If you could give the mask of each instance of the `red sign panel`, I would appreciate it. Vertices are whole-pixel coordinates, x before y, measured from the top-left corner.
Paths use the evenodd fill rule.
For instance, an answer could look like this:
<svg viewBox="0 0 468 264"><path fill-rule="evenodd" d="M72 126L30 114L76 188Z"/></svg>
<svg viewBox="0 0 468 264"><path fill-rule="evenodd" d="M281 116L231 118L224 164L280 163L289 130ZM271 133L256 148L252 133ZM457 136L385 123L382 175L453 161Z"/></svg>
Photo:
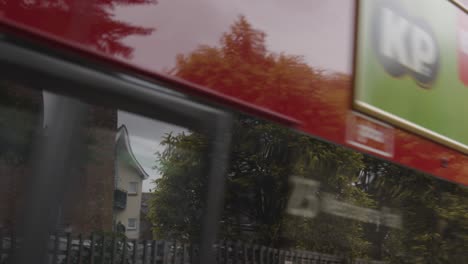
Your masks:
<svg viewBox="0 0 468 264"><path fill-rule="evenodd" d="M384 156L393 158L394 148L394 131L393 127L358 113L354 112L350 112L348 116L347 124L346 139L347 143L356 147Z"/></svg>

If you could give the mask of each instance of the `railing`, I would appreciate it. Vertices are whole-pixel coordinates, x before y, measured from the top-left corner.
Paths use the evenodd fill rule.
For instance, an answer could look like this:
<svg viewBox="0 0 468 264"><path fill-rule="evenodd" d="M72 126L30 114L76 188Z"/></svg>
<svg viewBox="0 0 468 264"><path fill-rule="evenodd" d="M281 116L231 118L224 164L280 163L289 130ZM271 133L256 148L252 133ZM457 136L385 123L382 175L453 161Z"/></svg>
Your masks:
<svg viewBox="0 0 468 264"><path fill-rule="evenodd" d="M61 235L54 235L50 238L48 260L48 264L188 264L195 263L198 256L198 249L197 245L159 240L129 240L124 237L118 237L114 235L92 235L86 238L81 235L74 236L68 233ZM223 264L327 264L340 264L345 262L342 257L314 252L295 250L284 250L249 244L239 242L221 241L213 247L216 258L216 263ZM0 264L13 264L10 258L12 252L16 245L14 237L0 233ZM362 260L355 263L373 263Z"/></svg>

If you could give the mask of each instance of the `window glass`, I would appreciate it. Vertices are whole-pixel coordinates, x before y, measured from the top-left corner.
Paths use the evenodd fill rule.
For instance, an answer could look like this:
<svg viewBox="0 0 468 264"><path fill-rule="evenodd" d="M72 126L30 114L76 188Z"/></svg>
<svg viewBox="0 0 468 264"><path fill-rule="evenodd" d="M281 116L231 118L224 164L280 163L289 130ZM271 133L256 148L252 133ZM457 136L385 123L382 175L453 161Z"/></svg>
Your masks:
<svg viewBox="0 0 468 264"><path fill-rule="evenodd" d="M138 182L131 182L129 183L128 194L137 194L138 192Z"/></svg>
<svg viewBox="0 0 468 264"><path fill-rule="evenodd" d="M136 230L137 228L137 219L135 218L129 218L128 221L128 226L127 224L128 230Z"/></svg>
<svg viewBox="0 0 468 264"><path fill-rule="evenodd" d="M464 187L324 141L277 124L248 115L233 112L234 122L229 134L210 127L201 130L196 121L188 126L193 110L176 115L167 111L154 111L154 107L140 107L140 101L125 105L125 100L106 101L82 96L66 96L44 91L40 87L1 77L0 83L0 263L22 263L23 256L35 255L40 250L47 253L50 263L153 263L195 263L200 256L205 242L213 235L216 239L208 250L212 255L211 263L349 263L468 263L468 190ZM222 165L213 160L224 155L229 159L227 171L215 174L221 181L210 187L210 170ZM223 204L220 213L210 207L213 199ZM214 118L202 116L199 120L215 125ZM220 154L216 149L224 144L230 147ZM194 98L183 97L184 101L199 104Z"/></svg>
<svg viewBox="0 0 468 264"><path fill-rule="evenodd" d="M0 263L25 263L14 256L14 248L27 237L21 229L25 226L33 226L29 230L43 230L48 233L47 250L52 252L55 245L61 249L48 254L49 258L61 259L65 263L70 258L71 263L78 263L78 253L89 258L93 249L96 261L123 258L123 238L136 241L132 245L137 248L135 259L143 258L143 239L155 239L154 233L156 229L164 232L170 226L182 224L191 227L191 236L183 240L198 248L203 217L205 213L204 201L193 205L194 197L203 197L207 191L206 158L207 140L203 133L198 133L178 125L179 120L173 119L174 123L167 122L168 118L160 113L152 116L162 116L165 121L122 110L116 107L103 106L44 91L35 87L21 85L17 82L0 80ZM198 190L179 190L170 197L163 197L165 203L183 208L183 213L177 216L175 220L166 217L171 208L156 208L149 206L160 201L154 190L165 184L165 179L176 185L188 180L197 181ZM45 215L32 209L33 205L44 212L48 210L53 221L39 222L51 219L39 216L35 221L24 221L31 215ZM53 168L44 168L52 173L50 178L34 172L44 169L38 163L46 164L50 153ZM198 142L178 141L178 137L196 135ZM67 135L67 142L56 143L57 135ZM80 111L71 111L63 105L82 107ZM112 253L112 239L116 239L115 257ZM103 248L105 255L100 255L96 248ZM189 162L185 168L180 169L176 166ZM159 219L161 224L154 226L153 219ZM64 125L73 119L74 126ZM63 144L66 153L58 151ZM190 212L193 216L185 223ZM128 243L127 251L133 250ZM169 147L177 143L177 148ZM67 254L67 245L71 245ZM38 180L44 183L36 184Z"/></svg>

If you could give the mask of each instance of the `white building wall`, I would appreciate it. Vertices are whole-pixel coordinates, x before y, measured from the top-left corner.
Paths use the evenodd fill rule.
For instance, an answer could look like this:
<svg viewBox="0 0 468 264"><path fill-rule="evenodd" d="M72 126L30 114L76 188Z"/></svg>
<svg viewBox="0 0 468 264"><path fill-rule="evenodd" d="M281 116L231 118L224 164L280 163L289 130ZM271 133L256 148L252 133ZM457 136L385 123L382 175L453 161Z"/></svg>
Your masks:
<svg viewBox="0 0 468 264"><path fill-rule="evenodd" d="M127 194L127 202L125 210L116 210L115 215L115 223L121 222L126 228L126 236L130 239L139 239L140 221L140 210L141 206L142 186L142 177L134 170L136 169L130 167L126 164L122 162L118 162L117 173L118 173L117 182L117 188L124 190L128 192L130 187L130 182L138 182L137 194ZM132 230L128 228L128 218L132 218L136 219L136 229Z"/></svg>

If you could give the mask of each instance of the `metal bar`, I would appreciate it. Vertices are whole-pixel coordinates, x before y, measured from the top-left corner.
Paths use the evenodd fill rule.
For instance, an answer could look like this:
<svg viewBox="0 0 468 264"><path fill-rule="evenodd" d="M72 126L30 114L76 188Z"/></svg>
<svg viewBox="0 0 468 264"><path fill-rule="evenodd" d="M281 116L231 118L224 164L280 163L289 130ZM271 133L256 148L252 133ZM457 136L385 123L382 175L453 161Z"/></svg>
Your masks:
<svg viewBox="0 0 468 264"><path fill-rule="evenodd" d="M102 236L102 241L101 252L100 256L101 254L101 264L104 264L105 262L105 256L106 248L105 250L106 244L105 246L106 242L106 238L104 234Z"/></svg>
<svg viewBox="0 0 468 264"><path fill-rule="evenodd" d="M111 254L111 264L115 264L116 254L116 245L117 239L115 235L112 237Z"/></svg>
<svg viewBox="0 0 468 264"><path fill-rule="evenodd" d="M92 232L91 237L90 254L89 258L89 262L90 264L94 264L95 249L95 245L96 239L94 232L93 234Z"/></svg>
<svg viewBox="0 0 468 264"><path fill-rule="evenodd" d="M189 263L196 263L198 256L198 249L197 245L192 244L191 247L191 253L190 260L191 262Z"/></svg>
<svg viewBox="0 0 468 264"><path fill-rule="evenodd" d="M57 110L50 112L50 123L47 123L47 130L38 129L39 132L35 140L32 174L28 181L26 189L25 210L25 215L17 226L17 231L21 238L22 242L21 248L15 248L14 263L21 264L35 263L39 264L47 262L50 233L56 229L55 225L58 217L60 204L69 186L70 180L75 174L73 169L79 164L81 158L79 154L82 146L82 126L88 106L78 100L62 96L56 95L49 108Z"/></svg>
<svg viewBox="0 0 468 264"><path fill-rule="evenodd" d="M179 259L179 255L177 242L174 242L173 245L173 262L174 264L178 264L179 262L178 263Z"/></svg>
<svg viewBox="0 0 468 264"><path fill-rule="evenodd" d="M248 246L245 244L242 245L243 251L243 263L246 264L247 264L249 260L248 251Z"/></svg>
<svg viewBox="0 0 468 264"><path fill-rule="evenodd" d="M258 246L254 244L252 246L251 244L250 252L251 250L252 263L258 263L257 258L258 260L257 256L258 256L257 252Z"/></svg>
<svg viewBox="0 0 468 264"><path fill-rule="evenodd" d="M157 252L158 254L158 245L156 240L154 240L152 241L151 252L151 259L150 263L152 264L156 264L158 255Z"/></svg>
<svg viewBox="0 0 468 264"><path fill-rule="evenodd" d="M1 263L3 255L3 249L4 251L3 247L4 233L4 232L2 228L0 228L0 263Z"/></svg>
<svg viewBox="0 0 468 264"><path fill-rule="evenodd" d="M54 246L52 254L52 264L56 264L57 262L59 250L59 246L60 238L58 233L59 232L55 233Z"/></svg>
<svg viewBox="0 0 468 264"><path fill-rule="evenodd" d="M82 264L83 258L83 239L82 234L79 234L79 240L78 257L78 264Z"/></svg>
<svg viewBox="0 0 468 264"><path fill-rule="evenodd" d="M229 258L228 248L228 244L225 240L224 242L223 240L222 245L224 249L222 256L223 256L223 262L221 263L227 263L228 258Z"/></svg>
<svg viewBox="0 0 468 264"><path fill-rule="evenodd" d="M142 260L142 264L146 264L147 252L147 240L143 240L143 245Z"/></svg>
<svg viewBox="0 0 468 264"><path fill-rule="evenodd" d="M67 233L66 236L67 241L66 250L66 264L70 264L71 262L72 255L71 246L71 233Z"/></svg>
<svg viewBox="0 0 468 264"><path fill-rule="evenodd" d="M123 247L122 260L121 264L126 264L127 258L128 244L127 237L124 237L123 242Z"/></svg>
<svg viewBox="0 0 468 264"><path fill-rule="evenodd" d="M190 248L189 244L184 244L183 246L183 250L184 250L182 263L185 264L189 264L190 258Z"/></svg>
<svg viewBox="0 0 468 264"><path fill-rule="evenodd" d="M171 250L170 246L170 242L166 241L165 240L163 245L164 251L164 257L163 255L164 262L162 263L167 264L171 262L169 262L170 260L170 250Z"/></svg>
<svg viewBox="0 0 468 264"><path fill-rule="evenodd" d="M137 258L138 252L137 250L138 244L137 240L134 240L133 243L133 264L136 264L137 262Z"/></svg>

